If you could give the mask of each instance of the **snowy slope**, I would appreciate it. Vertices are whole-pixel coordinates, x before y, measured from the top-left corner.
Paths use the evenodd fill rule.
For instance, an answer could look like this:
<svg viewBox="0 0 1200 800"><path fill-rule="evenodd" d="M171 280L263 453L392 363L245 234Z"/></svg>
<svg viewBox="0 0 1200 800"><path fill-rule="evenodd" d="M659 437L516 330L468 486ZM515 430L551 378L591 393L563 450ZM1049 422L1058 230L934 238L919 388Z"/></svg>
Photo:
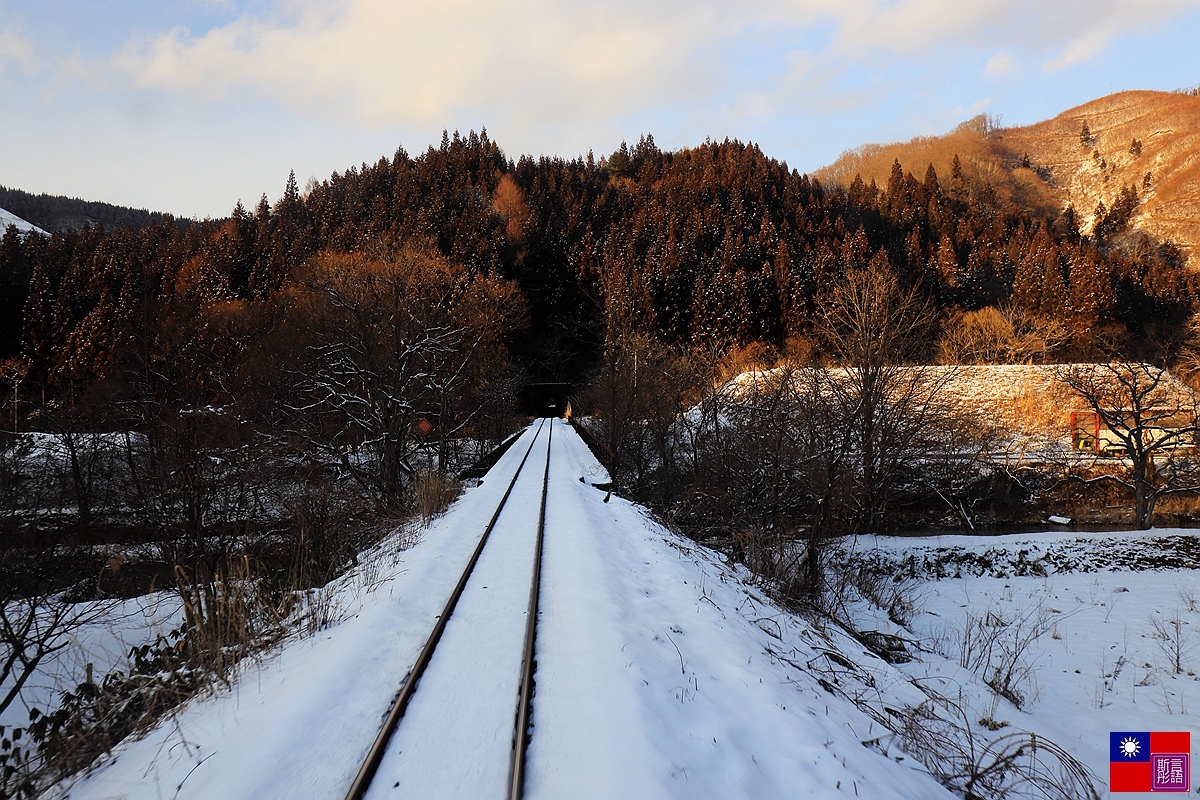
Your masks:
<svg viewBox="0 0 1200 800"><path fill-rule="evenodd" d="M1105 796L1109 730L1190 730L1200 740L1192 715L1200 702L1200 589L1200 535L1176 530L1095 534L1064 532L988 537L860 538L832 558L851 575L881 574L876 596L900 588L909 610L885 612L846 589L844 613L862 633L855 637L827 618L783 613L720 555L664 530L636 506L594 488L608 478L571 429L556 421L526 798L937 798L954 796L928 774L929 768L956 774L954 759L969 758L986 768L1005 741L1036 733L1037 753L1063 752L1082 763L1100 796ZM246 671L234 686L195 701L141 740L128 742L90 775L50 792L57 798L341 798L447 594L531 435L528 431L489 474L411 547L399 537L383 544L331 590L338 621L312 638L294 641ZM469 745L439 721L474 713L475 700L503 709L514 706L515 685L467 672L460 678L417 688L425 710L403 721L392 749L410 752L433 742L432 757L386 759L369 797L500 797L491 748L509 746L509 722L478 723ZM499 632L504 573L526 571L516 532L498 525L487 591L463 607L476 626L454 658L458 668L487 663ZM961 663L982 652L997 656L1017 645L1022 648L1007 698L985 685L995 668ZM932 723L918 711L935 707L963 724L938 741L920 736ZM904 652L887 663L863 645L871 636L904 642ZM536 489L519 489L512 499L520 506L536 502Z"/></svg>
<svg viewBox="0 0 1200 800"><path fill-rule="evenodd" d="M1200 530L1160 529L1107 533L1068 532L1017 534L993 537L944 536L915 538L867 537L856 544L860 556L891 576L913 576L921 607L908 627L924 641L941 644L949 659L931 653L903 667L916 679L951 692L964 692L973 711L1004 724L997 735L1016 729L1034 730L1065 748L1094 772L1103 797L1109 758L1108 731L1191 731L1193 748L1200 739L1200 725L1194 715L1200 707L1200 648ZM1023 623L1027 631L1040 620L1043 633L1030 640L1024 661L1033 668L1021 686L1027 700L1021 709L988 696L957 664L971 621L990 619L1010 632Z"/></svg>
<svg viewBox="0 0 1200 800"><path fill-rule="evenodd" d="M25 233L33 232L44 235L49 235L47 232L7 211L0 207L0 235L11 225L15 225L18 231L24 234Z"/></svg>
<svg viewBox="0 0 1200 800"><path fill-rule="evenodd" d="M592 487L606 477L571 429L556 421L552 490L548 521L527 798L951 797L911 759L866 748L862 743L883 731L846 699L823 688L818 674L803 668L836 648L851 647L883 685L895 682L901 695L908 678L851 643L825 635L804 620L778 611L715 554L673 535L648 519L639 508ZM294 642L246 673L232 689L193 703L144 739L122 745L113 760L59 793L74 798L340 798L381 722L404 670L412 660L503 486L489 477L465 496L411 548L397 553L394 542L341 582L342 621L314 638ZM454 758L461 770L448 797L499 797L503 789L477 782L469 750ZM525 450L519 442L495 468L502 473ZM473 692L508 691L478 680L466 688ZM437 698L449 712L456 700L449 695ZM393 796L386 781L375 796Z"/></svg>

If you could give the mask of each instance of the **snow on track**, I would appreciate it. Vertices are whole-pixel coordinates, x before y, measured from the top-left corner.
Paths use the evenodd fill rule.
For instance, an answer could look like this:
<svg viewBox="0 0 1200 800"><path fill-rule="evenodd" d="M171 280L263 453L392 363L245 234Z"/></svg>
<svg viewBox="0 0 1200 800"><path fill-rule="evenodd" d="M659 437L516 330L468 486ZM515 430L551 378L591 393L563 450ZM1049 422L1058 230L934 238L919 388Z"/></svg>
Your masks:
<svg viewBox="0 0 1200 800"><path fill-rule="evenodd" d="M606 478L577 435L561 421L555 421L528 774L525 785L528 798L742 798L815 797L927 798L952 797L909 758L902 765L861 744L883 731L847 701L824 690L804 665L839 646L802 619L776 610L719 556L661 528L635 506L592 486ZM478 488L472 489L366 592L352 574L343 581L352 615L315 638L292 643L244 675L234 688L194 702L143 739L121 745L114 760L65 791L70 798L342 798L409 668L508 480L491 476L510 474L526 447L514 446ZM406 797L503 798L505 784L483 786L496 767L477 763L488 736L509 740L517 683L498 673L464 678L454 692L421 685L401 726L400 757L377 779L385 790L403 779ZM464 670L483 662L499 631L499 581L527 581L530 565L516 544L490 555L488 587L459 612L472 622L454 659ZM486 705L509 708L503 734L480 717L472 741L451 741L439 721L474 714L463 701L463 690ZM413 766L402 755L421 743L446 750L444 761ZM885 680L903 682L904 675L858 649L852 655ZM512 532L496 529L497 544Z"/></svg>
<svg viewBox="0 0 1200 800"><path fill-rule="evenodd" d="M420 681L365 797L369 800L394 797L433 798L503 796L510 769L514 725L523 656L528 599L546 463L549 455L544 444L549 435L550 425L538 438L439 642L428 667Z"/></svg>
<svg viewBox="0 0 1200 800"><path fill-rule="evenodd" d="M765 653L767 647L795 652L798 664L817 655L817 640L804 622L776 610L709 552L660 528L639 507L580 482L595 462L573 431L559 438L557 469L552 474L545 549L542 613L538 638L538 666L526 798L750 798L813 797L934 798L951 796L927 775L895 766L860 742L881 731L846 702L821 690L814 676L798 671Z"/></svg>

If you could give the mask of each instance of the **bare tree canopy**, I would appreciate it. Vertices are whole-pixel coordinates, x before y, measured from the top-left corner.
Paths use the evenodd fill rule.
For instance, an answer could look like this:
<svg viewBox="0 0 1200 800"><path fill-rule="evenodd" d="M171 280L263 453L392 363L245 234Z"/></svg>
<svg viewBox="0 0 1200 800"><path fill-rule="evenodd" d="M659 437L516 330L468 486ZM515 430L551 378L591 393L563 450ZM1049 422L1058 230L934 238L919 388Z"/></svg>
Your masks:
<svg viewBox="0 0 1200 800"><path fill-rule="evenodd" d="M1171 495L1200 491L1200 467L1195 456L1198 428L1195 392L1172 377L1165 369L1145 363L1114 362L1106 364L1066 364L1057 370L1057 377L1078 395L1110 437L1119 444L1124 461L1116 469L1105 468L1101 474L1089 477L1072 474L1072 479L1093 483L1109 483L1127 489L1133 500L1134 522L1141 529L1152 527L1155 506L1161 498Z"/></svg>
<svg viewBox="0 0 1200 800"><path fill-rule="evenodd" d="M292 403L311 441L322 448L376 497L381 508L398 508L414 468L411 459L423 440L417 433L422 419L436 432L439 461L444 462L449 440L459 435L494 400L513 392L498 390L509 377L504 337L525 323L524 307L514 286L409 248L396 253L374 259L356 254L325 254L312 260L284 289L283 328L300 346L294 367L300 378L300 391Z"/></svg>

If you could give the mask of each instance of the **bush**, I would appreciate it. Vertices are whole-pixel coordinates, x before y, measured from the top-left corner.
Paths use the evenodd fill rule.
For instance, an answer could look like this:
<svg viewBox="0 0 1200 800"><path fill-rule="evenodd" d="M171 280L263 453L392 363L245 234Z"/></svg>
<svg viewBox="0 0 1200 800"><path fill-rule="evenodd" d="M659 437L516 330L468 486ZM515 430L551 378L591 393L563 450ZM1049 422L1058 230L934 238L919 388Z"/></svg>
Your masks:
<svg viewBox="0 0 1200 800"><path fill-rule="evenodd" d="M461 482L450 476L434 471L418 472L414 481L415 485L414 490L416 510L423 522L427 524L435 517L443 513L459 496L463 489Z"/></svg>
<svg viewBox="0 0 1200 800"><path fill-rule="evenodd" d="M65 693L57 710L46 715L33 708L26 728L0 729L0 797L31 798L51 784L86 768L128 735L145 730L200 689L207 681L203 670L193 666L186 642L185 628L180 628L154 642L131 649L129 670L112 672L97 684L90 673L74 690Z"/></svg>
<svg viewBox="0 0 1200 800"><path fill-rule="evenodd" d="M1018 730L992 740L977 735L961 706L945 698L937 697L901 712L898 726L902 748L924 764L939 781L968 800L1031 798L1042 800L1100 800L1090 770L1070 754L1054 743L1033 733Z"/></svg>

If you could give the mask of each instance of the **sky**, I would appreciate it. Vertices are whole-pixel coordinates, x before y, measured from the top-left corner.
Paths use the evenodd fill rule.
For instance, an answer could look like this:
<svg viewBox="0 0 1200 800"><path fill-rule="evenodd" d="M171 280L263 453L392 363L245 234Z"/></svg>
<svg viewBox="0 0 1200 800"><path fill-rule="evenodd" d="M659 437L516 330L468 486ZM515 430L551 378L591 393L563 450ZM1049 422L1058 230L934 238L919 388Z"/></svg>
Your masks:
<svg viewBox="0 0 1200 800"><path fill-rule="evenodd" d="M1109 93L1130 89L1170 90L1200 86L1200 0L572 0L0 0L0 185L203 218L227 216L239 199L247 206L282 195L290 170L301 184L404 150L414 156L439 143L443 132L486 130L509 157L605 155L650 133L659 147L672 150L727 138L751 142L801 172L817 170L851 147L944 133L979 112L1000 116L1004 126L1032 124Z"/></svg>

